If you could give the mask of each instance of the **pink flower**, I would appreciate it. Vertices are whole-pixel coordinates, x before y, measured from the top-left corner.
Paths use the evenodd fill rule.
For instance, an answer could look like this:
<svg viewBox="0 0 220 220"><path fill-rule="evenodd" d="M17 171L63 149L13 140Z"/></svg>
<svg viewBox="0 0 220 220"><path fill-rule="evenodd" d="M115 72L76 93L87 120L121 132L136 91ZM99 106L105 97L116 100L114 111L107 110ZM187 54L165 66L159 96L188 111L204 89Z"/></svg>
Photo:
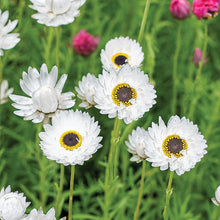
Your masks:
<svg viewBox="0 0 220 220"><path fill-rule="evenodd" d="M170 9L171 15L175 18L180 19L184 19L190 16L190 3L186 0L172 0L170 4Z"/></svg>
<svg viewBox="0 0 220 220"><path fill-rule="evenodd" d="M219 8L219 0L193 0L193 5L192 3L193 8L193 12L197 17L197 19L209 19L214 17L217 16Z"/></svg>
<svg viewBox="0 0 220 220"><path fill-rule="evenodd" d="M82 30L77 34L75 36L72 40L72 44L74 51L78 54L83 55L81 56L86 56L90 55L93 51L95 51L97 47L100 40L100 38L98 37L94 37L88 33L84 30Z"/></svg>
<svg viewBox="0 0 220 220"><path fill-rule="evenodd" d="M192 61L198 69L199 65L199 64L202 60L203 53L199 48L195 48L194 55L192 59ZM207 56L205 56L203 64L203 67L207 62Z"/></svg>

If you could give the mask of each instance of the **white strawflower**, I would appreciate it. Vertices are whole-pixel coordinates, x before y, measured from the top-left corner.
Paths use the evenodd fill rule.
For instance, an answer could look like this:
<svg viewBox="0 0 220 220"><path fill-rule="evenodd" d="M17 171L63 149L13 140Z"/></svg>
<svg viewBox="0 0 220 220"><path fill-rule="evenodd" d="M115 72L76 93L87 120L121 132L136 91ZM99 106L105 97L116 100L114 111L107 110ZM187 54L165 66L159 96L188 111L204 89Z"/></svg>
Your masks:
<svg viewBox="0 0 220 220"><path fill-rule="evenodd" d="M45 132L40 132L39 136L41 140L40 145L43 152L46 157L51 160L55 160L57 163L61 163L65 165L77 165L75 164L83 165L84 161L89 160L96 151L102 146L100 142L102 138L98 136L100 132L100 127L97 122L94 121L94 118L91 118L88 113L82 113L81 111L77 111L69 110L70 111L57 112L52 118L52 125L48 124L44 125Z"/></svg>
<svg viewBox="0 0 220 220"><path fill-rule="evenodd" d="M10 88L9 90L8 82L7 80L3 80L1 84L0 85L0 104L2 104L8 101L8 99L9 95L13 92L13 88Z"/></svg>
<svg viewBox="0 0 220 220"><path fill-rule="evenodd" d="M122 65L127 64L131 65L132 66L140 66L144 58L144 55L142 51L142 48L139 43L134 40L133 40L128 37L118 37L120 38L116 38L112 39L106 44L105 49L102 49L101 54L101 60L104 69L109 70L109 68L113 67L117 69L121 67Z"/></svg>
<svg viewBox="0 0 220 220"><path fill-rule="evenodd" d="M206 141L199 131L197 126L184 117L180 119L178 116L172 116L168 122L167 127L160 116L159 119L159 125L152 123L152 127L148 128L146 139L147 144L145 150L145 154L149 157L145 160L152 162L152 167L160 167L160 170L165 170L169 168L172 171L176 171L177 175L181 175L185 172L195 167L196 163L200 161L201 159L207 152L205 149L207 146Z"/></svg>
<svg viewBox="0 0 220 220"><path fill-rule="evenodd" d="M108 117L111 118L118 116L119 119L123 119L126 124L127 124L142 117L144 113L148 111L156 102L155 100L156 96L155 91L149 81L148 75L146 74L137 67L132 67L128 65L124 65L117 72L114 68L110 69L110 73L103 70L103 74L99 74L99 82L95 89L95 93L94 100L97 104L94 106L101 110L100 112L103 114L108 114Z"/></svg>
<svg viewBox="0 0 220 220"><path fill-rule="evenodd" d="M220 206L220 185L219 185L216 190L215 193L215 198L213 198L211 199L214 204L218 206Z"/></svg>
<svg viewBox="0 0 220 220"><path fill-rule="evenodd" d="M19 37L19 34L15 33L11 33L9 32L13 31L16 26L18 21L17 20L11 21L11 20L8 21L9 15L9 12L7 11L3 12L3 14L1 10L0 11L0 56L3 56L3 50L5 50L13 48L20 40L18 37ZM8 23L6 26L7 20L8 22Z"/></svg>
<svg viewBox="0 0 220 220"><path fill-rule="evenodd" d="M54 66L49 74L46 64L43 64L40 70L40 74L35 68L29 67L27 72L29 73L23 72L23 79L20 80L20 84L22 91L31 97L26 97L18 95L13 95L13 94L9 96L11 100L15 102L13 106L20 110L13 112L19 116L24 116L24 120L31 120L35 123L43 122L44 118L46 122L49 116L50 117L58 110L64 110L73 107L76 101L71 98L75 95L71 92L61 93L64 85L67 78L67 74L63 74L58 82L57 81L58 74L58 70L56 66Z"/></svg>
<svg viewBox="0 0 220 220"><path fill-rule="evenodd" d="M80 12L78 9L85 3L85 0L34 0L29 0L34 4L29 6L38 12L39 13L37 13L31 16L35 19L37 19L37 22L41 24L45 24L47 26L52 26L54 27L71 23L75 20L75 17L79 16Z"/></svg>
<svg viewBox="0 0 220 220"><path fill-rule="evenodd" d="M26 202L26 197L23 196L23 193L13 192L11 192L11 189L9 185L6 189L2 188L0 192L0 219L3 220L20 220L23 216L26 210L26 209L30 204L30 202Z"/></svg>
<svg viewBox="0 0 220 220"><path fill-rule="evenodd" d="M75 87L76 92L77 90L78 95L77 95L82 101L82 103L78 106L82 107L85 107L87 109L96 104L94 100L95 88L97 84L98 79L93 75L89 73L88 72L87 76L83 76L82 81L79 81L79 87Z"/></svg>
<svg viewBox="0 0 220 220"><path fill-rule="evenodd" d="M132 131L132 134L128 136L129 141L125 141L125 142L128 147L128 151L134 155L129 159L132 161L134 161L138 163L146 159L147 157L144 151L145 148L147 144L145 136L146 136L147 132L144 128L137 127L137 129Z"/></svg>
<svg viewBox="0 0 220 220"><path fill-rule="evenodd" d="M31 213L27 215L23 218L21 219L24 220L56 220L55 213L55 212L54 208L51 208L45 215L43 212L43 210L38 210L34 209L30 212Z"/></svg>

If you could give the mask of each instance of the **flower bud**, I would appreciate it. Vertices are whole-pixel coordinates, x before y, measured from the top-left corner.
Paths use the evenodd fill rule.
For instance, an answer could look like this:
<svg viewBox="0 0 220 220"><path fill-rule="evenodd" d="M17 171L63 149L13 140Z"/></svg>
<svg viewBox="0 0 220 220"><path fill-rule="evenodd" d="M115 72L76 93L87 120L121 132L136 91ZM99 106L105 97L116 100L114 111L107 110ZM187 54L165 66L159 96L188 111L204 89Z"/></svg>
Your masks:
<svg viewBox="0 0 220 220"><path fill-rule="evenodd" d="M89 56L92 52L96 50L97 47L100 40L100 38L98 37L94 37L88 33L84 30L81 30L78 34L73 37L72 42L72 46L75 52L80 55L85 56Z"/></svg>
<svg viewBox="0 0 220 220"><path fill-rule="evenodd" d="M192 61L198 69L199 65L199 64L202 60L203 53L199 48L195 48L194 55L192 59ZM207 62L207 57L206 55L203 62L203 67Z"/></svg>
<svg viewBox="0 0 220 220"><path fill-rule="evenodd" d="M175 18L180 19L184 19L190 16L190 3L186 0L172 0L170 4L170 9L171 15Z"/></svg>

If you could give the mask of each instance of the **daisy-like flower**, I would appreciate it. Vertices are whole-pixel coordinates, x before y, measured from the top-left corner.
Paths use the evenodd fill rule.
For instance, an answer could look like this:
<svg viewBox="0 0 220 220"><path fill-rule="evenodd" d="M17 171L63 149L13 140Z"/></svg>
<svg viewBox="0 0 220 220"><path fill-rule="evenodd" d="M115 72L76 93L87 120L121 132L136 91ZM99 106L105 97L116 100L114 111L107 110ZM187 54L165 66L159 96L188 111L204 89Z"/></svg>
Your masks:
<svg viewBox="0 0 220 220"><path fill-rule="evenodd" d="M26 209L30 204L30 202L26 202L26 197L23 196L23 193L13 192L11 192L11 188L9 185L6 189L2 188L0 192L0 219L3 220L20 220L23 216L26 210Z"/></svg>
<svg viewBox="0 0 220 220"><path fill-rule="evenodd" d="M23 218L20 220L56 220L55 213L55 212L54 208L52 208L45 214L44 215L43 210L38 210L34 209L30 212L31 213L27 215Z"/></svg>
<svg viewBox="0 0 220 220"><path fill-rule="evenodd" d="M160 167L160 170L165 170L169 168L172 171L176 171L177 175L181 175L185 172L195 167L196 163L200 161L201 159L207 152L205 149L207 146L206 141L199 131L197 126L184 117L180 119L178 116L172 116L168 122L168 125L166 126L163 120L159 116L159 125L152 123L152 127L148 128L148 133L146 136L146 140L147 144L145 149L145 153L147 156L147 161L152 162L152 167Z"/></svg>
<svg viewBox="0 0 220 220"><path fill-rule="evenodd" d="M132 131L132 134L127 138L130 140L125 142L128 147L128 151L134 155L129 159L132 161L134 161L138 163L146 159L147 157L144 151L145 148L147 144L145 136L146 136L147 132L144 128L137 127L137 129Z"/></svg>
<svg viewBox="0 0 220 220"><path fill-rule="evenodd" d="M6 102L7 102L9 95L13 92L13 88L10 88L9 90L8 86L8 82L7 80L3 80L1 84L0 85L0 104L2 104Z"/></svg>
<svg viewBox="0 0 220 220"><path fill-rule="evenodd" d="M123 119L126 124L127 124L142 117L144 113L148 111L156 102L154 99L156 98L156 92L153 88L149 81L148 75L146 74L137 67L132 67L128 65L124 65L118 71L112 68L109 73L103 70L103 74L99 74L99 82L95 89L95 93L94 100L97 104L94 106L101 110L100 112L103 114L108 114L108 117L111 118L118 116L119 119Z"/></svg>
<svg viewBox="0 0 220 220"><path fill-rule="evenodd" d="M220 206L220 186L218 186L215 192L215 198L210 199L212 200L212 201L215 205Z"/></svg>
<svg viewBox="0 0 220 220"><path fill-rule="evenodd" d="M45 24L47 26L51 26L56 27L61 25L65 25L71 23L75 20L75 17L79 16L80 12L78 9L84 4L86 0L35 0L29 0L34 4L29 7L39 12L31 16L35 19L37 19L37 22L41 24Z"/></svg>
<svg viewBox="0 0 220 220"><path fill-rule="evenodd" d="M17 20L11 21L11 20L8 21L9 15L9 12L7 11L3 12L3 14L1 10L0 11L0 56L3 56L3 49L5 50L13 48L20 40L18 37L19 37L19 34L15 33L11 33L9 32L13 31L16 26L18 21ZM7 20L8 22L8 23L6 26Z"/></svg>
<svg viewBox="0 0 220 220"><path fill-rule="evenodd" d="M87 109L96 104L94 100L95 88L98 82L98 79L93 75L89 73L88 72L87 76L83 76L82 81L79 81L79 87L75 87L76 92L77 90L78 95L77 95L82 101L82 103L78 106L82 107L85 107Z"/></svg>
<svg viewBox="0 0 220 220"><path fill-rule="evenodd" d="M101 60L104 69L109 70L112 66L116 69L119 69L122 65L127 64L131 66L140 66L144 58L144 55L142 51L142 47L139 44L139 43L134 40L133 40L128 37L118 37L120 38L115 38L108 41L105 47L105 49L102 49L101 54Z"/></svg>
<svg viewBox="0 0 220 220"><path fill-rule="evenodd" d="M24 120L31 120L35 123L43 122L43 120L47 121L49 116L50 117L58 110L64 110L70 108L75 104L75 100L71 98L75 95L71 92L61 93L64 85L67 78L67 74L63 74L58 82L57 81L58 74L58 70L56 66L54 66L49 74L46 64L43 64L40 70L40 74L35 68L29 67L28 72L29 73L23 72L23 79L20 80L20 84L22 91L31 97L26 97L18 95L14 95L12 94L9 96L11 100L15 102L11 105L20 110L13 112L19 116L24 116Z"/></svg>
<svg viewBox="0 0 220 220"><path fill-rule="evenodd" d="M65 165L77 165L75 164L83 165L84 161L89 160L96 151L102 146L100 143L102 137L97 136L100 132L100 127L97 122L94 121L94 118L91 118L88 113L82 113L81 111L77 111L69 110L70 111L57 112L53 118L52 116L52 125L48 124L44 125L45 132L42 132L38 135L41 139L40 145L43 152L46 157L51 160L55 160L57 163L61 163Z"/></svg>

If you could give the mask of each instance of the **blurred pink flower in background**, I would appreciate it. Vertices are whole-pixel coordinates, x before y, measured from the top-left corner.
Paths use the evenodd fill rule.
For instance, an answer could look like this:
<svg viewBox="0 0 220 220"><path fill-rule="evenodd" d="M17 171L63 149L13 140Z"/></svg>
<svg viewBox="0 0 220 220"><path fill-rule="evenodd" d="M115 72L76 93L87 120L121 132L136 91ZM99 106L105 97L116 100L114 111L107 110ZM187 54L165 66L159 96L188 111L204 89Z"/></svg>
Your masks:
<svg viewBox="0 0 220 220"><path fill-rule="evenodd" d="M172 0L170 4L170 9L171 15L175 18L180 19L184 19L190 16L190 3L186 0Z"/></svg>
<svg viewBox="0 0 220 220"><path fill-rule="evenodd" d="M100 38L98 37L94 37L88 33L84 30L82 30L77 34L75 36L72 40L72 46L75 52L80 55L85 56L89 56L92 52L96 50L97 47L100 40Z"/></svg>
<svg viewBox="0 0 220 220"><path fill-rule="evenodd" d="M193 0L193 5L192 3L193 8L193 12L197 17L197 19L209 19L214 17L218 15L219 7L220 0Z"/></svg>
<svg viewBox="0 0 220 220"><path fill-rule="evenodd" d="M202 60L203 53L199 48L195 48L194 53L192 60L192 61L198 69L199 65L199 64ZM203 64L203 67L207 62L207 56L205 56Z"/></svg>

